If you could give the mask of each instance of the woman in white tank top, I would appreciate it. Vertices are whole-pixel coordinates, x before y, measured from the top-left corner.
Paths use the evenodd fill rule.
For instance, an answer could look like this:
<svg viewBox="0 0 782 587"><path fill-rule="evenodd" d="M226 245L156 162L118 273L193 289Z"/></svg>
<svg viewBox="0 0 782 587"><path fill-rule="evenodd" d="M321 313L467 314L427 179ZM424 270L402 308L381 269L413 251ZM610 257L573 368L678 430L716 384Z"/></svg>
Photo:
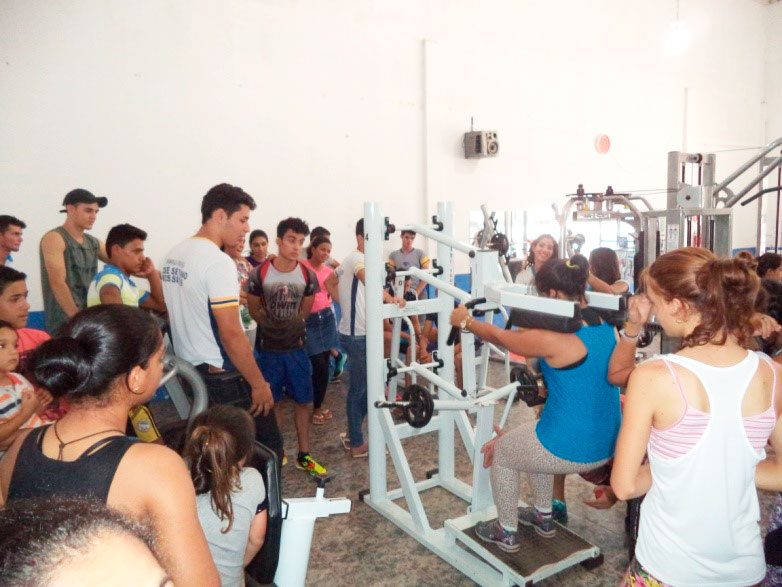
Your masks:
<svg viewBox="0 0 782 587"><path fill-rule="evenodd" d="M765 569L756 486L780 489L782 468L765 461L765 447L770 435L777 454L782 454L782 427L777 424L782 402L782 393L775 393L778 379L782 384L782 371L764 355L747 350L756 331L770 328L753 311L760 284L756 275L739 260L718 259L706 249L684 248L663 255L642 275L646 301L667 335L683 339L681 351L644 362L632 373L628 385L622 426L618 438L611 484L618 497L624 500L647 494L642 505L636 553L623 583L627 585L726 586L755 585L763 580ZM642 465L646 453L650 462Z"/></svg>

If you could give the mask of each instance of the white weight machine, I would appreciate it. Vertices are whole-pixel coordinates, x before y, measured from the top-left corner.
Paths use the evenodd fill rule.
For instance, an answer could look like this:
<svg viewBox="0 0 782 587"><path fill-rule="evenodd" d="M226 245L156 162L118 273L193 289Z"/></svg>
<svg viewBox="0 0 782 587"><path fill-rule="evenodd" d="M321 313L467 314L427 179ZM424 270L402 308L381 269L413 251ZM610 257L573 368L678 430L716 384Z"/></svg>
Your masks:
<svg viewBox="0 0 782 587"><path fill-rule="evenodd" d="M518 385L515 381L496 389L486 387L486 369L477 369L485 353L477 360L473 352L462 352L463 389L454 384L454 348L448 344L450 316L456 300L484 313L487 321L507 306L573 319L579 314L577 303L529 296L525 287L509 284L503 275L496 250L482 250L453 239L453 211L450 203L440 202L431 225L407 224L399 228L411 230L437 242L437 262L428 270L414 268L396 272L396 281L408 275L422 280L437 289L437 298L408 302L404 308L383 303L380 295L366 295L367 331L367 370L370 488L362 497L368 505L480 585L503 586L532 584L579 563L596 567L603 561L599 549L563 527L541 549L533 531L528 536L521 527L524 547L512 556L480 541L472 531L476 523L496 517L488 470L483 468L480 448L493 436L494 406L517 391ZM419 364L413 357L409 365L400 365L395 354L386 362L383 351L383 319L400 319L437 312L438 318L438 350L429 364ZM364 204L366 291L380 293L386 280L382 243L395 228L383 216L378 203ZM403 444L404 439L429 433L437 435L437 472L423 480L415 480ZM442 488L469 504L465 514L445 521L441 528L432 528L420 495L431 488ZM453 286L453 251L469 256L472 277L470 294ZM406 401L396 402L396 377L405 373L427 382L431 391L408 396ZM457 429L472 463L471 485L455 477L455 433ZM386 467L387 448L401 486L390 490ZM398 407L411 416L406 422L395 422L389 408ZM462 349L474 349L474 336L468 332L461 332ZM398 349L396 326L391 345ZM404 497L406 509L394 502ZM475 415L475 426L467 415Z"/></svg>

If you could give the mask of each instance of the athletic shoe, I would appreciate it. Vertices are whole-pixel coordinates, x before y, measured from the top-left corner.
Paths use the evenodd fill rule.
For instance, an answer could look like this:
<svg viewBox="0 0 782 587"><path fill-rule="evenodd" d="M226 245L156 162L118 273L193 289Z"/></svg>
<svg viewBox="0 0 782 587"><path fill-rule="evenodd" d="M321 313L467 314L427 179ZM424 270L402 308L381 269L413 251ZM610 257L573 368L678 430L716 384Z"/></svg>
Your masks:
<svg viewBox="0 0 782 587"><path fill-rule="evenodd" d="M502 550L510 553L517 552L520 548L520 540L517 532L507 530L503 528L497 520L487 522L479 522L475 527L475 533L482 541L496 544Z"/></svg>
<svg viewBox="0 0 782 587"><path fill-rule="evenodd" d="M347 360L347 354L340 352L335 359L335 369L330 382L337 382L341 380L341 376L344 370L344 367Z"/></svg>
<svg viewBox="0 0 782 587"><path fill-rule="evenodd" d="M309 454L305 454L305 455L296 459L296 468L307 471L313 476L324 477L328 474L327 470L313 459Z"/></svg>
<svg viewBox="0 0 782 587"><path fill-rule="evenodd" d="M541 536L547 538L553 537L556 533L553 519L551 513L542 513L534 507L518 508L518 519L521 524L533 527L536 532Z"/></svg>
<svg viewBox="0 0 782 587"><path fill-rule="evenodd" d="M567 507L565 503L559 500L554 499L552 502L552 516L555 521L563 525L568 525L568 516Z"/></svg>

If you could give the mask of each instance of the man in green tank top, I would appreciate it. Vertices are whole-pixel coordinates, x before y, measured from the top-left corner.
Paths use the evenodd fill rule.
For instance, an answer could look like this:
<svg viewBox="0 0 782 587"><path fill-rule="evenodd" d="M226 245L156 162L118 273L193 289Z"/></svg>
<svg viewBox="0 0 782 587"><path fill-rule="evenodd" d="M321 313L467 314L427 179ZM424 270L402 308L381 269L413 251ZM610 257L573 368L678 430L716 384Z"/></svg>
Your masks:
<svg viewBox="0 0 782 587"><path fill-rule="evenodd" d="M107 197L95 197L91 192L83 189L74 189L64 196L62 211L68 215L63 225L46 233L40 242L40 262L45 324L47 331L52 333L70 318L86 306L87 293L91 282L97 271L97 260L107 261L104 243L85 232L93 227L99 209L107 205Z"/></svg>

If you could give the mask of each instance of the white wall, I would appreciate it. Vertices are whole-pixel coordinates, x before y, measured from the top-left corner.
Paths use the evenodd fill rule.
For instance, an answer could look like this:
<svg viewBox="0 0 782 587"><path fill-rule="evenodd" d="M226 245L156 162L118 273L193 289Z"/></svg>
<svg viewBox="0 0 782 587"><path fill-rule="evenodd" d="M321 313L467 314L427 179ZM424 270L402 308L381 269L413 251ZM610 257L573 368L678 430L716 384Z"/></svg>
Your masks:
<svg viewBox="0 0 782 587"><path fill-rule="evenodd" d="M102 237L113 224L129 221L151 232L147 247L157 262L168 248L197 228L199 199L211 185L225 180L242 186L260 202L251 222L271 232L280 218L295 214L332 229L338 258L353 247L352 228L365 199L379 200L397 223L432 215L438 198L454 200L460 237L467 238L467 214L484 202L497 209L550 206L582 182L589 190L665 188L667 150L716 151L760 145L765 139L763 100L765 80L766 20L780 11L748 0L681 0L681 14L692 34L692 47L680 58L669 57L664 50L665 36L675 13L675 1L610 0L542 2L531 0L499 0L489 3L461 0L333 0L325 3L300 0L142 0L130 3L117 0L3 0L0 16L0 208L28 221L27 240L15 265L29 272L33 304L40 308L36 245L44 231L63 221L57 213L62 196L73 187L84 187L110 199L93 232ZM499 131L501 155L493 160L463 160L461 134L467 130L472 115L478 128ZM737 212L734 246L754 245L754 210ZM718 178L748 157L746 151L719 153ZM607 133L614 143L609 155L597 155L592 144L597 133ZM685 125L684 87L689 95Z"/></svg>

